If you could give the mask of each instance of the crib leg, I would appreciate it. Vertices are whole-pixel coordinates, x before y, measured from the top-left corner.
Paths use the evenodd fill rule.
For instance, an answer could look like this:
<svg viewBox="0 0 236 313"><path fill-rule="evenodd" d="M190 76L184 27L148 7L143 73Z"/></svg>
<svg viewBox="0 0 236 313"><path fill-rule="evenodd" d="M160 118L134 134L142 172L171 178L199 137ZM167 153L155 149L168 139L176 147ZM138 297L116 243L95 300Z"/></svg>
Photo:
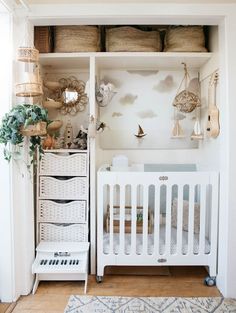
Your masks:
<svg viewBox="0 0 236 313"><path fill-rule="evenodd" d="M101 283L103 280L103 276L98 276L97 274L96 278L96 282L99 283Z"/></svg>
<svg viewBox="0 0 236 313"><path fill-rule="evenodd" d="M216 284L216 277L211 276L207 276L204 281L204 284L210 287L217 285Z"/></svg>

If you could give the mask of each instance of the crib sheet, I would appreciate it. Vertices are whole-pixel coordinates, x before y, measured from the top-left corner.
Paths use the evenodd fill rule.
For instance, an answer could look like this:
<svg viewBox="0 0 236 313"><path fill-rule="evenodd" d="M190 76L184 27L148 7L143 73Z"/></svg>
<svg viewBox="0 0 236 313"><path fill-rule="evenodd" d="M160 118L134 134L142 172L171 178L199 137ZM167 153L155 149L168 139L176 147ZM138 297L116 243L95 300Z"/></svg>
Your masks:
<svg viewBox="0 0 236 313"><path fill-rule="evenodd" d="M159 250L159 254L164 254L165 250L165 227L160 227ZM173 227L171 229L171 254L175 254L177 246L176 241L177 243L177 229ZM187 255L188 249L188 231L182 231L182 253ZM104 233L103 240L103 251L105 254L109 254L110 240L110 233ZM143 234L136 234L136 254L142 254L142 248ZM119 233L113 233L113 250L115 254L119 254ZM125 253L130 255L131 249L131 234L125 233ZM154 244L154 235L149 233L148 238L148 254L153 254ZM194 239L193 250L194 254L198 254L199 250L199 234L194 234ZM209 240L205 237L205 254L210 253L210 244Z"/></svg>

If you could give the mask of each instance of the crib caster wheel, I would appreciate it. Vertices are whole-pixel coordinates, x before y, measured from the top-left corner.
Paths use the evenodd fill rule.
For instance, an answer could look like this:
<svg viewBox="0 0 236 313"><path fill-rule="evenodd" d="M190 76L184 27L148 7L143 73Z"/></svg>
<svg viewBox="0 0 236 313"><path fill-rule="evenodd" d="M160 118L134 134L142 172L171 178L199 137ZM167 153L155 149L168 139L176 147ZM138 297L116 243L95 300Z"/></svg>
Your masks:
<svg viewBox="0 0 236 313"><path fill-rule="evenodd" d="M214 277L207 276L204 281L204 284L210 287L217 285L216 284L216 278Z"/></svg>
<svg viewBox="0 0 236 313"><path fill-rule="evenodd" d="M103 276L96 276L96 281L97 283L101 283L103 279Z"/></svg>

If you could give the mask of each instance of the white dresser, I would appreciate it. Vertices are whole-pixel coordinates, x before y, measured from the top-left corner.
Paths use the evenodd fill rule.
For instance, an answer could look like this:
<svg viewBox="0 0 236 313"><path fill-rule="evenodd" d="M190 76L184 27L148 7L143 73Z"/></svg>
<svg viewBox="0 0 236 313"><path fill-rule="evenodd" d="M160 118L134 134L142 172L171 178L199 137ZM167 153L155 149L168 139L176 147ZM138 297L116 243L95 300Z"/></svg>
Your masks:
<svg viewBox="0 0 236 313"><path fill-rule="evenodd" d="M36 258L31 271L36 274L36 278L33 293L36 291L39 280L85 280L85 293L86 291L88 266L89 240L89 228L88 224L89 202L88 203L89 195L89 154L87 150L75 150L62 149L58 150L47 150L38 163L37 178L37 199L36 216L37 241ZM77 256L75 265L70 262L73 259L72 254Z"/></svg>

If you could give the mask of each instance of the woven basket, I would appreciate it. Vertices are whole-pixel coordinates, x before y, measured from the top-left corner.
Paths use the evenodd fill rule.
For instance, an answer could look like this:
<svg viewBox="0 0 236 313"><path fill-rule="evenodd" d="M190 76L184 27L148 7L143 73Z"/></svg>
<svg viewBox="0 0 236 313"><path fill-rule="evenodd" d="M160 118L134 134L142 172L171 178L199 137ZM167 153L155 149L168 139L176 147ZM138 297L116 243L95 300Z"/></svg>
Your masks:
<svg viewBox="0 0 236 313"><path fill-rule="evenodd" d="M23 127L20 129L20 133L25 136L42 136L46 134L47 132L46 128L47 124L46 122L38 122L37 124L26 126L28 127Z"/></svg>
<svg viewBox="0 0 236 313"><path fill-rule="evenodd" d="M106 30L106 51L113 52L156 52L161 51L162 47L159 31L143 31L133 27L125 26L124 27L112 28Z"/></svg>
<svg viewBox="0 0 236 313"><path fill-rule="evenodd" d="M62 155L51 153L45 153L42 157L39 167L40 175L63 176L86 176L87 174L87 154L85 153L76 153L69 155Z"/></svg>
<svg viewBox="0 0 236 313"><path fill-rule="evenodd" d="M96 52L100 51L100 29L95 26L56 26L54 34L54 52Z"/></svg>
<svg viewBox="0 0 236 313"><path fill-rule="evenodd" d="M42 89L42 85L39 83L21 83L16 85L16 96L21 97L32 97L41 96L43 93Z"/></svg>
<svg viewBox="0 0 236 313"><path fill-rule="evenodd" d="M34 63L38 62L39 56L39 51L36 49L32 47L19 47L17 51L17 60L23 62L30 62Z"/></svg>
<svg viewBox="0 0 236 313"><path fill-rule="evenodd" d="M177 26L179 27L169 28L167 31L165 36L164 47L164 51L167 52L207 52L207 50L205 46L205 38L203 28L202 26Z"/></svg>
<svg viewBox="0 0 236 313"><path fill-rule="evenodd" d="M82 242L87 241L87 226L82 224L62 225L56 225L48 223L40 223L39 236L40 241L57 241L68 242L66 241Z"/></svg>
<svg viewBox="0 0 236 313"><path fill-rule="evenodd" d="M85 223L86 221L86 201L73 201L66 203L59 203L54 201L48 200L40 200L39 202L38 217L38 221L40 222L67 223Z"/></svg>
<svg viewBox="0 0 236 313"><path fill-rule="evenodd" d="M42 176L40 178L40 198L43 199L47 199L70 200L86 200L87 198L88 187L87 182L87 178L85 177L76 177L64 180L62 180L57 178Z"/></svg>
<svg viewBox="0 0 236 313"><path fill-rule="evenodd" d="M34 28L34 44L36 48L37 49L38 49L40 53L49 53L53 51L52 29L52 28L48 26L37 26L35 27Z"/></svg>

